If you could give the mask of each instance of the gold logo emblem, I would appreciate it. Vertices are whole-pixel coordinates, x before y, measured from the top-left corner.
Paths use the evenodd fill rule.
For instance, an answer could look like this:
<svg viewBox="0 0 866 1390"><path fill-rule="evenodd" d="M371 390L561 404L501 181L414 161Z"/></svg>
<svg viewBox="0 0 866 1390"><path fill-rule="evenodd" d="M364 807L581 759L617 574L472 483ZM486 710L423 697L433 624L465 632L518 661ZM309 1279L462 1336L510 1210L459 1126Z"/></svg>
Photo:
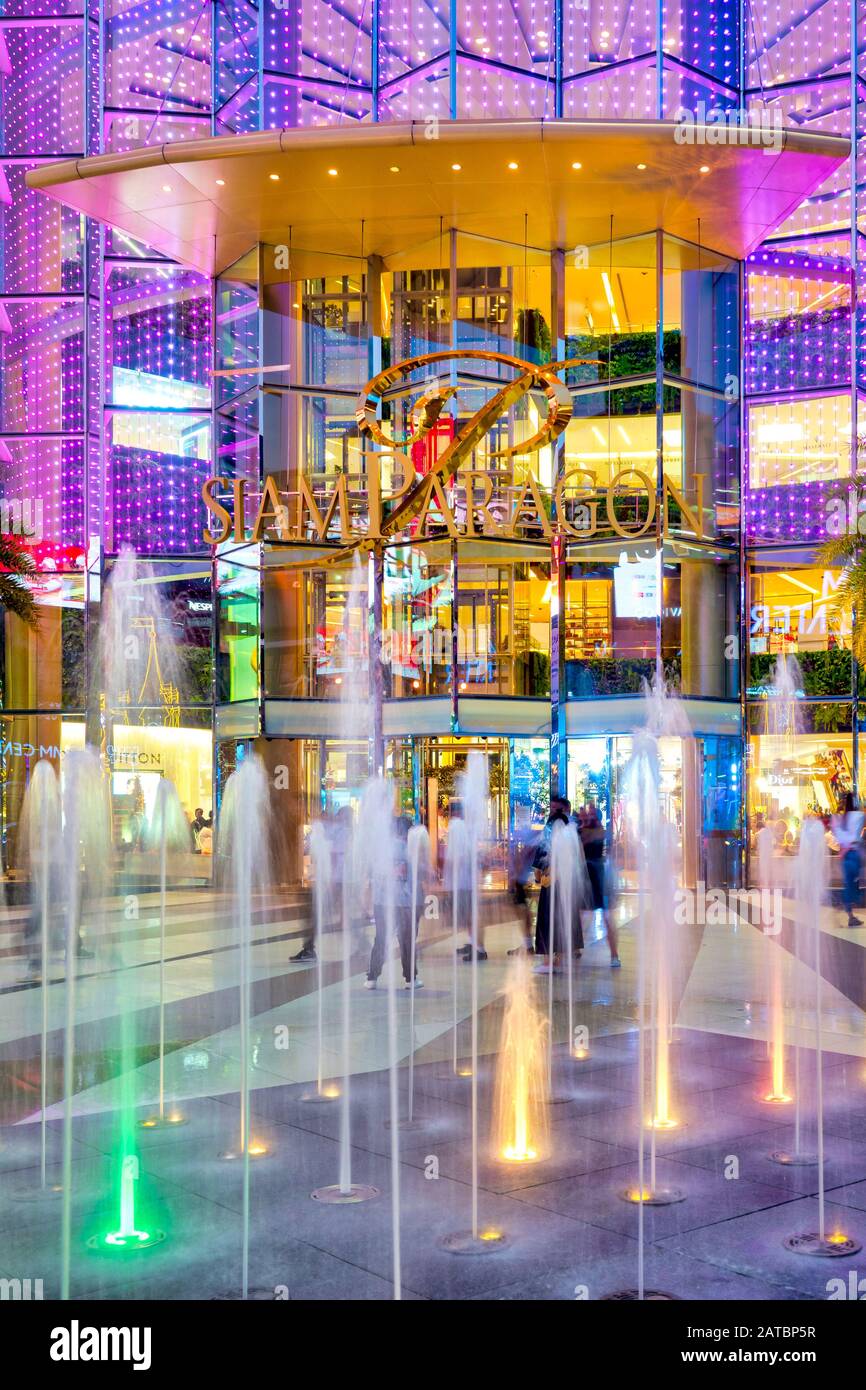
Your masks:
<svg viewBox="0 0 866 1390"><path fill-rule="evenodd" d="M399 533L425 506L437 479L440 484L454 477L463 463L503 415L532 390L542 389L547 399L547 418L535 434L521 443L491 452L490 458L504 458L529 455L554 442L566 428L573 414L572 394L557 373L582 365L603 365L596 359L572 359L537 365L506 354L484 350L450 349L409 358L380 372L367 384L359 399L356 416L360 432L385 449L398 454L430 433L439 419L444 405L457 393L457 386L436 384L421 393L409 413L410 433L398 442L386 434L376 416L385 393L422 367L468 359L503 364L516 370L518 375L499 389L473 416L456 424L455 433L431 473L407 491L383 523L380 537L386 539Z"/></svg>
<svg viewBox="0 0 866 1390"><path fill-rule="evenodd" d="M272 474L265 478L250 541L256 543L270 537L283 542L304 542L313 528L320 544L328 541L338 520L342 545L326 554L285 561L287 568L341 564L350 554L374 550L405 532L414 521L422 537L429 512L435 507L450 537L477 536L476 512L482 519L482 534L515 536L525 516L549 539L555 530L569 536L596 534L599 501L604 500L611 532L625 539L638 539L655 524L656 484L645 471L628 465L599 486L591 468L579 466L561 471L547 503L530 468L510 506L510 522L499 522L489 509L497 476L495 471L464 469L466 496L464 529L459 527L443 485L454 479L472 453L508 411L531 392L543 391L547 405L546 418L527 440L488 452L489 460L527 457L556 442L574 414L572 393L560 375L575 366L603 366L598 359L575 358L537 365L501 352L457 348L411 357L382 370L366 384L359 396L355 413L360 438L379 447L365 452L365 532L353 530L347 473L339 473L324 514L301 467L297 469L296 516L292 522L288 495L284 499ZM482 379L472 384L475 390L486 385L498 388L471 417L453 419L445 448L419 480L409 449L435 431L446 405L459 391L453 381L411 382L412 375L421 369L469 360L500 364L516 374L503 385ZM202 533L206 544L220 545L233 530L236 543L247 541L245 481L216 477L206 481L201 492L207 509L220 522L220 530ZM696 537L703 538L703 476L695 477L696 503L692 509L668 476L662 478L663 535L668 535L668 497L678 502L683 519ZM381 406L403 382L405 396L418 389L407 415L407 433L399 439L387 432L380 418ZM617 515L616 502L620 490L635 494L634 479L647 501L635 525L624 526ZM566 487L578 479L588 524L579 529L569 523L563 505ZM402 475L400 486L383 497L381 486L381 463L390 457ZM232 511L214 494L233 490Z"/></svg>

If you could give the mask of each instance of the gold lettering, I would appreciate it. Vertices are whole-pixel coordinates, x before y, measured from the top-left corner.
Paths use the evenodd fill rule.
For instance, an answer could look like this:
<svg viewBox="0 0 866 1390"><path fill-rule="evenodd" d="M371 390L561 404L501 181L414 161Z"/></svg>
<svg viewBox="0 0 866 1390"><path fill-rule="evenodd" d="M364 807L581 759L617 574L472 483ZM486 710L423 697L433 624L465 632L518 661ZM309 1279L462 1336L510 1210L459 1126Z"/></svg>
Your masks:
<svg viewBox="0 0 866 1390"><path fill-rule="evenodd" d="M429 474L426 481L427 489L418 516L418 534L426 534L425 529L427 516L434 497L440 509L449 538L458 539L460 535L457 525L440 479L436 472Z"/></svg>
<svg viewBox="0 0 866 1390"><path fill-rule="evenodd" d="M663 525L663 536L667 538L669 531L668 500L673 499L680 507L684 522L698 539L704 539L703 520L703 493L704 477L697 474L694 478L696 497L696 503L694 511L685 501L683 494L665 475L663 479L663 496L664 502Z"/></svg>
<svg viewBox="0 0 866 1390"><path fill-rule="evenodd" d="M517 492L508 522L500 522L490 510L496 476L483 470L460 470L455 479L466 489L466 532L458 526L440 474L434 471L417 484L421 500L417 511L418 536L426 535L430 508L438 507L449 537L488 535L516 538L527 527L538 526L547 539L554 534L548 509L549 499L533 472L528 472ZM311 518L318 540L324 543L339 511L340 539L344 545L362 537L352 531L347 477L340 474L323 515L306 477L300 473L296 527L290 525L288 509L273 477L264 479L251 539L260 543L273 528L280 540L301 539L305 533L305 512ZM615 534L625 539L639 539L652 528L657 512L656 488L650 476L639 468L625 468L616 473L604 490L608 523ZM579 467L567 469L555 485L556 533L585 539L598 533L600 497L594 494L595 471ZM207 511L219 523L211 530L205 527L201 533L205 545L221 545L232 533L236 543L246 543L246 480L213 476L203 483L201 495ZM409 456L395 451L391 456L400 467L400 489L382 498L379 488L382 455L368 455L368 541L383 540L384 502L402 500L415 484L414 470ZM663 479L663 533L666 538L670 531L669 507L672 501L681 509L683 529L704 539L704 477L693 477L696 501L689 505L682 490L667 477ZM645 491L648 509L644 521L631 528L621 524L615 513L617 494L627 491L638 498ZM566 517L566 504L576 502L589 508L589 526L576 526ZM567 486L575 480L583 480L589 485L566 498ZM233 489L233 511L214 494ZM636 479L638 485L625 489L623 479ZM480 479L481 495L476 495L475 482ZM408 529L408 515L400 533Z"/></svg>
<svg viewBox="0 0 866 1390"><path fill-rule="evenodd" d="M269 476L265 478L260 502L252 534L252 542L256 543L264 539L264 533L272 523L267 519L272 517L281 539L289 539L287 508L282 501L274 476Z"/></svg>
<svg viewBox="0 0 866 1390"><path fill-rule="evenodd" d="M493 479L489 473L478 470L467 470L458 474L458 479L465 482L466 508L466 535L474 538L477 534L474 514L476 510L481 514L482 533L497 536L502 534L502 528L488 508L493 494ZM475 479L481 479L483 490L483 497L479 500L475 495L474 487Z"/></svg>
<svg viewBox="0 0 866 1390"><path fill-rule="evenodd" d="M339 507L341 541L345 543L350 540L347 487L346 475L340 475L334 492L323 518L304 474L300 472L299 479L298 519L297 531L299 538L304 533L304 508L306 507L314 524L320 541L324 541L333 519L336 508Z"/></svg>
<svg viewBox="0 0 866 1390"><path fill-rule="evenodd" d="M644 471L634 468L626 468L613 476L606 490L606 505L609 524L617 535L627 539L639 538L645 534L653 524L656 508L656 499L654 487L650 478ZM640 528L630 530L621 526L615 514L615 497L617 485L625 476L633 476L640 479L646 490L648 506L646 520Z"/></svg>
<svg viewBox="0 0 866 1390"><path fill-rule="evenodd" d="M367 535L373 538L382 538L383 501L395 502L403 498L415 483L415 471L410 457L404 453L396 451L391 454L371 453L365 454L368 483L367 493L369 522ZM383 498L381 491L381 463L384 458L391 458L399 467L402 481L398 490Z"/></svg>
<svg viewBox="0 0 866 1390"><path fill-rule="evenodd" d="M234 540L242 545L246 540L245 509L245 498L246 480L240 479L235 481L233 490L234 494Z"/></svg>
<svg viewBox="0 0 866 1390"><path fill-rule="evenodd" d="M592 470L580 467L566 470L556 484L555 493L556 516L559 527L568 534L590 537L596 533L598 504L591 491L580 492L573 500L580 505L586 505L590 513L590 528L575 528L567 520L565 514L565 500L564 493L567 482L574 477L587 478L591 487L596 481L596 474Z"/></svg>
<svg viewBox="0 0 866 1390"><path fill-rule="evenodd" d="M506 534L513 539L516 535L518 526L521 521L523 512L528 510L527 497L527 492L531 493L532 507L528 519L538 521L545 537L550 538L552 534L552 529L543 498L541 494L537 480L532 472L528 472L520 494L516 501L512 514L509 527Z"/></svg>
<svg viewBox="0 0 866 1390"><path fill-rule="evenodd" d="M214 534L205 529L202 533L203 542L207 545L218 545L225 541L231 529L232 521L230 512L213 495L215 488L227 489L230 485L230 480L223 477L213 477L206 480L202 488L202 498L208 511L220 521L221 529L218 533Z"/></svg>

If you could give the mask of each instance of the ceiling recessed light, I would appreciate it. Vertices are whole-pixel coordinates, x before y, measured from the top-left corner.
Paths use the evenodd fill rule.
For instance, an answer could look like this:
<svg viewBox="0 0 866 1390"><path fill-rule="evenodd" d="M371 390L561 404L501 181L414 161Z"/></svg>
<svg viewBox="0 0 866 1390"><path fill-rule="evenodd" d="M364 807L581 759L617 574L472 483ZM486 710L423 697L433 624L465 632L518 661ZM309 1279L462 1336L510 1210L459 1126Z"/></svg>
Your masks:
<svg viewBox="0 0 866 1390"><path fill-rule="evenodd" d="M700 174L706 174L710 172L710 166L704 165L700 167Z"/></svg>
<svg viewBox="0 0 866 1390"><path fill-rule="evenodd" d="M582 169L582 164L579 162L572 162L571 168L576 171Z"/></svg>
<svg viewBox="0 0 866 1390"><path fill-rule="evenodd" d="M452 171L458 172L461 171L462 166L458 163L453 163L451 166Z"/></svg>
<svg viewBox="0 0 866 1390"><path fill-rule="evenodd" d="M328 175L332 177L336 177L338 173L337 169L332 167L328 169Z"/></svg>
<svg viewBox="0 0 866 1390"><path fill-rule="evenodd" d="M279 181L280 176L276 173L270 173L269 177L271 181Z"/></svg>
<svg viewBox="0 0 866 1390"><path fill-rule="evenodd" d="M225 180L223 179L217 179L216 182L217 186L221 186L219 187L225 186Z"/></svg>
<svg viewBox="0 0 866 1390"><path fill-rule="evenodd" d="M513 171L517 170L519 166L517 162L511 161L507 166L509 170Z"/></svg>
<svg viewBox="0 0 866 1390"><path fill-rule="evenodd" d="M390 168L390 172L395 173L400 172L400 166L392 165Z"/></svg>
<svg viewBox="0 0 866 1390"><path fill-rule="evenodd" d="M647 167L645 163L638 163L636 167L640 171L644 171Z"/></svg>
<svg viewBox="0 0 866 1390"><path fill-rule="evenodd" d="M171 193L172 189L171 185L165 183L162 187L162 191L166 193Z"/></svg>

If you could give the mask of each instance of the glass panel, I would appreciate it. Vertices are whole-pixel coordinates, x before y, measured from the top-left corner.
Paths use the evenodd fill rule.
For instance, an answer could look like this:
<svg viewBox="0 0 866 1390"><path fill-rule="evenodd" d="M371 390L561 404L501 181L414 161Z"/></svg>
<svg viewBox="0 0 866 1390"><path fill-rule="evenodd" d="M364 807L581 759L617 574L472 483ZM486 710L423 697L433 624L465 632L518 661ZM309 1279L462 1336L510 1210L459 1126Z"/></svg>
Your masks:
<svg viewBox="0 0 866 1390"><path fill-rule="evenodd" d="M416 546L390 547L385 551L383 639L382 659L386 672L386 693L395 698L422 695L448 694L451 689L453 619L450 546L436 545Z"/></svg>
<svg viewBox="0 0 866 1390"><path fill-rule="evenodd" d="M77 294L83 290L82 222L77 214L40 192L25 188L25 175L35 166L24 164L5 164L2 174L8 185L8 198L0 199L0 234L3 250L0 266L0 290L5 294Z"/></svg>
<svg viewBox="0 0 866 1390"><path fill-rule="evenodd" d="M257 699L259 691L259 575L257 571L222 561L217 563L217 597L216 699L218 703Z"/></svg>
<svg viewBox="0 0 866 1390"><path fill-rule="evenodd" d="M368 598L366 565L356 569L351 562L338 565L284 570L269 567L264 574L265 691L270 697L301 697L340 700L344 693L357 690L356 681L364 683L367 667ZM287 552L298 559L300 552Z"/></svg>
<svg viewBox="0 0 866 1390"><path fill-rule="evenodd" d="M30 24L26 21L4 27L4 75L0 90L0 116L3 133L3 153L8 156L35 155L61 158L83 153L84 127L83 22Z"/></svg>
<svg viewBox="0 0 866 1390"><path fill-rule="evenodd" d="M8 611L2 610L3 637L0 682L3 708L10 710L56 709L82 710L86 703L84 648L85 644L84 577L42 574L34 587L38 618L37 627L30 628Z"/></svg>
<svg viewBox="0 0 866 1390"><path fill-rule="evenodd" d="M83 426L83 354L84 308L81 300L52 300L48 301L5 303L2 309L8 326L2 336L0 390L0 426L3 432L50 433L81 430Z"/></svg>
<svg viewBox="0 0 866 1390"><path fill-rule="evenodd" d="M705 248L665 237L663 249L664 267L662 295L665 341L665 371L695 384L721 391L737 386L739 370L739 272L737 264Z"/></svg>
<svg viewBox="0 0 866 1390"><path fill-rule="evenodd" d="M478 694L542 697L550 692L550 634L551 570L547 551L518 550L504 545L458 545L456 610L458 660L457 675L459 692L469 695Z"/></svg>
<svg viewBox="0 0 866 1390"><path fill-rule="evenodd" d="M764 539L824 540L826 534L827 500L834 492L833 482L852 473L851 403L849 394L755 403L748 406L748 448L747 473L749 494L747 527L750 535Z"/></svg>
<svg viewBox="0 0 866 1390"><path fill-rule="evenodd" d="M106 533L113 551L130 544L139 553L196 553L206 549L202 537L208 517L201 495L204 482L212 475L211 426L209 414L169 410L154 412L132 410L107 412L106 421L108 440Z"/></svg>
<svg viewBox="0 0 866 1390"><path fill-rule="evenodd" d="M660 563L654 540L645 545L624 541L615 553L608 548L595 552L596 559L580 546L568 548L565 583L564 636L565 694L568 699L641 692L643 681L653 679L656 668L657 622L660 606L659 585Z"/></svg>
<svg viewBox="0 0 866 1390"><path fill-rule="evenodd" d="M158 399L160 409L208 409L210 401L211 312L209 283L198 274L170 266L147 268L127 266L113 267L108 278L107 292L111 315L109 398L116 406L148 408Z"/></svg>
<svg viewBox="0 0 866 1390"><path fill-rule="evenodd" d="M751 259L758 267L747 276L746 388L752 394L832 387L845 383L850 371L850 271L841 263L779 252L761 252Z"/></svg>
<svg viewBox="0 0 866 1390"><path fill-rule="evenodd" d="M775 663L780 656L796 658L798 670L797 684L808 697L850 696L852 676L850 647L851 637L851 608L839 601L836 593L842 577L842 572L794 564L787 567L753 566L750 579L749 688L751 693L770 684Z"/></svg>

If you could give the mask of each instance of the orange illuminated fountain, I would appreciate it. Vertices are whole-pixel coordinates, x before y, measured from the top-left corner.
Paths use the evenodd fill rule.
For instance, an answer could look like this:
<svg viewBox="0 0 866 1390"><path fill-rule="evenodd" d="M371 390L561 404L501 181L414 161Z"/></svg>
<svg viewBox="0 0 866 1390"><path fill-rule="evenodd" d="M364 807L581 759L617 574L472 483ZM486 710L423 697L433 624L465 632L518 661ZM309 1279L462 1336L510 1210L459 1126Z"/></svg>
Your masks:
<svg viewBox="0 0 866 1390"><path fill-rule="evenodd" d="M638 963L638 1116L639 1138L637 1182L621 1192L622 1198L638 1206L638 1283L626 1296L644 1299L644 1206L672 1204L685 1199L682 1190L661 1186L657 1180L657 1134L677 1128L679 1121L674 1107L671 1060L671 1031L682 982L678 975L685 953L678 932L679 921L676 906L677 833L665 814L661 749L666 739L678 739L684 766L693 745L688 724L679 702L669 696L661 682L646 693L647 727L635 737L632 756L627 772L629 827L637 859L639 888L637 921Z"/></svg>
<svg viewBox="0 0 866 1390"><path fill-rule="evenodd" d="M773 763L783 767L793 761L795 754L795 737L799 728L798 693L802 688L802 675L796 658L789 654L781 654L774 664L771 684L767 692L767 725L773 745ZM778 1106L791 1104L795 1097L791 1094L786 1075L786 1047L785 998L783 972L784 953L779 942L768 941L767 1040L770 1065L770 1087L763 1097L766 1103ZM780 867L775 858L772 828L767 824L759 833L757 846L760 887L767 890L780 888L779 877ZM799 1070L799 1050L795 1060Z"/></svg>
<svg viewBox="0 0 866 1390"><path fill-rule="evenodd" d="M499 1160L515 1163L536 1161L548 1153L548 1123L547 1119L548 1075L546 1060L547 1021L537 1007L532 992L529 959L525 954L513 958L505 987L506 998L495 1086L493 1118L494 1153Z"/></svg>

